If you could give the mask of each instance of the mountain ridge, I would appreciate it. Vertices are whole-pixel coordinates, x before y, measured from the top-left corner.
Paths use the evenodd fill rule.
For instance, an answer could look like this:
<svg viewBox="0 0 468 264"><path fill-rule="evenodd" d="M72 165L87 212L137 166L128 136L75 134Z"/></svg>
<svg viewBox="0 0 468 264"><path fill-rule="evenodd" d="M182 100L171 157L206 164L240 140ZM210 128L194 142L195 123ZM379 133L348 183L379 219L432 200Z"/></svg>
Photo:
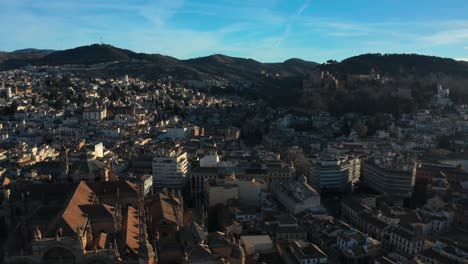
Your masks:
<svg viewBox="0 0 468 264"><path fill-rule="evenodd" d="M39 59L53 52L56 52L53 50L46 50L29 48L27 49L23 49L17 50L10 52L0 51L0 64L5 61L12 60L28 60Z"/></svg>
<svg viewBox="0 0 468 264"><path fill-rule="evenodd" d="M42 49L30 48L26 48L24 49L20 49L12 51L11 53L19 54L32 53L51 53L56 51L58 50L46 49Z"/></svg>
<svg viewBox="0 0 468 264"><path fill-rule="evenodd" d="M258 80L266 77L293 78L303 78L316 70L329 71L342 78L348 74L368 74L372 68L383 75L397 75L403 72L423 74L434 73L452 74L468 76L468 63L447 58L413 54L385 54L375 53L358 55L345 59L340 62L332 61L322 64L297 58L288 59L283 62L269 63L260 62L251 58L242 58L218 54L182 60L169 56L158 54L137 53L131 50L119 48L106 44L93 44L60 51L28 49L0 53L0 70L13 69L30 65L38 66L47 65L57 66L67 64L90 65L108 62L120 62L106 70L112 73L119 73L119 67L131 70L137 74L140 69L143 76L153 78L162 74L172 74L180 77L209 78L215 78L219 77L236 80Z"/></svg>
<svg viewBox="0 0 468 264"><path fill-rule="evenodd" d="M102 51L113 51L122 52L127 54L133 54L137 56L146 57L156 56L175 58L170 56L154 53L141 53L137 52L127 49L120 48L107 44L93 44L89 45L81 46L64 50L58 50L38 49L30 48L12 51L13 52L0 51L0 53L9 54L35 53L43 52L49 55L55 53L69 53L84 51L84 50L88 51L91 49L98 49ZM207 58L225 58L235 59L250 60L257 61L251 58L246 58L230 56L222 54L215 54L193 58L187 59L176 59L182 61L194 61ZM270 64L266 62L260 62L258 63ZM275 63L282 63L280 62L272 62ZM56 54L52 56L58 56Z"/></svg>
<svg viewBox="0 0 468 264"><path fill-rule="evenodd" d="M181 60L173 57L159 54L155 54L137 53L131 50L118 48L107 44L91 44L93 45L82 46L71 49L53 52L46 54L30 57L14 56L10 55L0 61L0 69L5 70L17 68L24 66L31 65L37 66L48 65L54 66L75 64L82 65L90 65L108 62L120 62L119 67L126 63L131 64L145 64L146 69L152 69L154 73L159 74L175 72L175 75L200 76L198 77L217 76L225 76L232 79L255 78L261 77L264 74L278 74L284 76L306 75L310 71L314 70L318 64L314 62L309 62L301 60L302 65L299 66L292 62L284 63L263 63L255 60L235 57L219 54L185 60ZM112 69L116 70L116 65Z"/></svg>
<svg viewBox="0 0 468 264"><path fill-rule="evenodd" d="M189 86L205 87L213 85L215 91L250 95L267 100L273 105L301 108L311 111L315 109L340 113L357 111L365 113L380 112L400 113L410 111L418 105L425 106L430 101L434 85L439 84L450 87L452 99L468 104L468 63L441 57L412 54L363 54L345 59L340 62L330 60L326 63L321 64L297 58L292 58L278 63L263 63L250 58L241 58L218 54L183 60L159 54L140 53L104 44L94 44L51 53L37 52L30 50L19 54L0 53L0 70L14 69L30 65L36 66L47 65L55 66L62 65L82 65L86 67L73 67L78 73L87 77L113 77L127 75L142 79L156 80L162 77L171 76L180 81L186 81ZM382 81L365 77L372 71L383 76ZM402 105L393 111L395 105ZM319 71L329 72L324 74Z"/></svg>

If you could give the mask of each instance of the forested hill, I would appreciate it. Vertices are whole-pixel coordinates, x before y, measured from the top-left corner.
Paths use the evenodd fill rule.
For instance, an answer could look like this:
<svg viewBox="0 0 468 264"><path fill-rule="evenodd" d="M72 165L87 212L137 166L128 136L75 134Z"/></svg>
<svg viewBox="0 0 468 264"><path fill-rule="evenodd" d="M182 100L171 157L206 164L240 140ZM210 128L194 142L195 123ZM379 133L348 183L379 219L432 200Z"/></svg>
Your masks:
<svg viewBox="0 0 468 264"><path fill-rule="evenodd" d="M320 66L322 70L343 74L368 74L372 69L382 74L395 76L411 74L421 76L434 73L439 73L461 77L468 77L468 63L447 58L443 58L432 56L428 56L413 54L365 54L357 56L351 57L340 62L330 61L327 63Z"/></svg>
<svg viewBox="0 0 468 264"><path fill-rule="evenodd" d="M453 59L413 54L364 54L345 59L340 62L331 60L317 67L322 71L329 72L323 74L326 78L320 83L309 81L306 92L300 93L297 98L301 98L301 107L305 109L317 109L339 114L354 112L369 114L381 112L396 114L408 113L416 110L431 107L431 102L439 85L450 89L450 99L455 103L468 103L468 62L458 61Z"/></svg>
<svg viewBox="0 0 468 264"><path fill-rule="evenodd" d="M102 75L109 77L128 75L151 80L170 75L180 80L215 80L228 85L219 92L233 92L264 99L274 106L297 108L304 112L321 111L328 111L339 114L350 112L358 112L367 113L382 112L398 114L429 106L437 85L441 85L450 88L452 100L457 103L468 103L468 63L452 59L412 54L367 54L351 57L340 62L332 61L319 65L311 61L292 59L277 63L264 63L248 58L238 58L219 54L186 60L180 60L173 57L156 54L139 53L103 44L94 44L61 51L39 50L29 49L12 52L0 52L0 70L13 69L30 65L54 65L75 64L82 65L85 74L96 76ZM372 71L381 75L382 79L365 78ZM331 74L322 75L319 71L327 71ZM357 74L364 76L353 76Z"/></svg>

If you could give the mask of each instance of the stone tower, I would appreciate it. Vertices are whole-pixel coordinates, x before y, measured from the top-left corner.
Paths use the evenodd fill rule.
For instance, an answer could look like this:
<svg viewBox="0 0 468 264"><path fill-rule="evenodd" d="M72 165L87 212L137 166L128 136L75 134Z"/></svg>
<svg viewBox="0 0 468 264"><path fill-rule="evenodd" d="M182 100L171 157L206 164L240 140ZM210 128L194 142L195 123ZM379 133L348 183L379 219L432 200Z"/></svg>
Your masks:
<svg viewBox="0 0 468 264"><path fill-rule="evenodd" d="M144 225L141 228L140 233L142 236L140 240L140 245L138 255L138 264L157 264L158 262L155 251L154 250L152 246L149 242L148 240L148 236L146 230L146 224L142 224Z"/></svg>
<svg viewBox="0 0 468 264"><path fill-rule="evenodd" d="M231 255L231 261L230 259L231 264L245 264L245 254L244 250L240 244L240 243L238 239L236 239L235 245L233 248Z"/></svg>
<svg viewBox="0 0 468 264"><path fill-rule="evenodd" d="M138 264L157 264L158 260L155 251L150 243L148 239L145 210L144 203L144 198L143 189L139 187L139 206L138 211L139 215L140 237L140 245L138 253Z"/></svg>

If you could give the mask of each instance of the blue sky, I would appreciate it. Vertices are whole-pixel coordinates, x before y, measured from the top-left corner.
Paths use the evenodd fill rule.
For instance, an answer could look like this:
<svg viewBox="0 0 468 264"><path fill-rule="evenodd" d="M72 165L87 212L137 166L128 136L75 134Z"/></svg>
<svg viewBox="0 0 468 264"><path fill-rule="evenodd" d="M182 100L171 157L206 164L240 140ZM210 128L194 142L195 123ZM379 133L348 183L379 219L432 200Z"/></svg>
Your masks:
<svg viewBox="0 0 468 264"><path fill-rule="evenodd" d="M64 49L101 42L101 38L106 43L140 52L165 54L183 59L220 53L235 56L251 58L266 62L281 61L294 57L320 62L330 59L340 60L355 55L372 52L389 53L416 53L455 58L468 58L468 0L260 0L30 0L0 0L0 50L8 51L24 48L41 48Z"/></svg>

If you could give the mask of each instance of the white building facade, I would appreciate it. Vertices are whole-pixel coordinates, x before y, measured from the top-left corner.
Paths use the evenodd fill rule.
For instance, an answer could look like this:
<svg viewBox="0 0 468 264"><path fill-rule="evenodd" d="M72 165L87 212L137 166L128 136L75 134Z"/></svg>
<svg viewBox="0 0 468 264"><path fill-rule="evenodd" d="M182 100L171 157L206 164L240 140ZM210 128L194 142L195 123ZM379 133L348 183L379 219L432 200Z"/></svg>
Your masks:
<svg viewBox="0 0 468 264"><path fill-rule="evenodd" d="M172 189L183 189L186 184L190 167L187 157L187 153L185 152L178 154L173 150L167 157L153 157L152 167L154 184L154 189L161 189L165 188Z"/></svg>

